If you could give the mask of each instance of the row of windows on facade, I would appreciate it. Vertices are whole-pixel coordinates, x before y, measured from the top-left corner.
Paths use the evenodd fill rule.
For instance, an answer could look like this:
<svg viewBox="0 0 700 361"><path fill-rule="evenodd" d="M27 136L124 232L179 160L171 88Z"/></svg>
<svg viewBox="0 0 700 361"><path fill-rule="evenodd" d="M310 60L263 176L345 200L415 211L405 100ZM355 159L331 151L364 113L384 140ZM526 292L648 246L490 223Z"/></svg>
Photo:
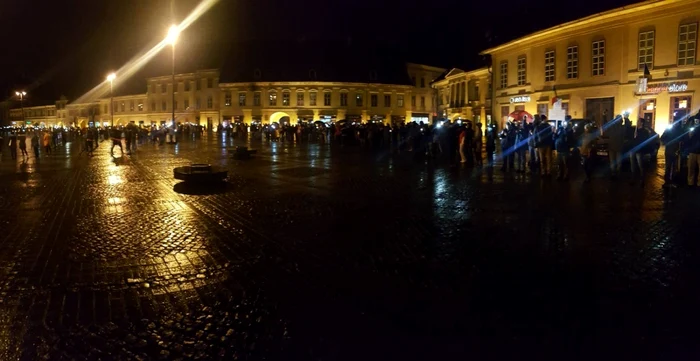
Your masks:
<svg viewBox="0 0 700 361"><path fill-rule="evenodd" d="M697 28L697 23L680 25L677 52L677 66L695 65L696 60ZM653 69L653 59L655 43L655 30L640 32L638 40L638 70L643 71L645 66L649 69ZM591 76L605 75L605 39L591 42ZM567 67L566 79L577 79L579 75L579 47L575 45L567 48L566 61ZM545 82L554 81L556 77L556 55L554 50L545 50L544 72ZM517 59L517 85L525 85L527 81L526 66L526 57L522 56ZM503 60L500 64L500 89L508 88L508 62Z"/></svg>
<svg viewBox="0 0 700 361"><path fill-rule="evenodd" d="M419 86L419 84L418 84L415 76L411 76L411 84L417 87ZM426 86L426 82L424 77L421 77L420 79L420 86L421 88L425 88Z"/></svg>
<svg viewBox="0 0 700 361"><path fill-rule="evenodd" d="M277 92L268 92L268 106L277 106L278 102ZM291 96L290 92L282 92L281 106L290 106ZM238 94L238 106L247 106L247 95L244 91ZM323 106L332 106L332 100L330 91L323 94ZM304 93L296 93L296 106L305 106L305 97ZM317 92L309 92L309 106L317 106ZM340 106L348 106L348 93L340 93ZM378 107L378 94L370 94L370 107ZM253 98L253 106L261 106L261 93L255 92ZM355 96L355 105L359 107L364 106L363 95L358 93ZM225 93L224 106L229 107L232 103L232 95L229 91ZM397 107L404 107L404 95L396 95ZM384 95L384 107L391 107L391 95ZM416 101L416 97L412 95L412 106L415 106ZM425 106L425 97L421 97L421 106Z"/></svg>
<svg viewBox="0 0 700 361"><path fill-rule="evenodd" d="M466 105L465 97L467 97L467 82L461 82L459 83L451 85L449 90L450 98L448 104L452 107L460 107ZM480 100L480 94L479 85L475 84L471 91L468 95L469 101ZM439 98L439 105L442 105L447 101L443 99L443 94Z"/></svg>
<svg viewBox="0 0 700 361"><path fill-rule="evenodd" d="M206 88L213 88L213 78L206 78ZM160 85L161 93L167 93L167 83L161 83ZM191 81L185 81L184 84L184 91L190 91L190 87ZM196 86L196 90L202 90L202 81L195 81ZM151 84L150 93L156 93L156 84ZM178 86L175 92L180 88L180 86L183 82L178 82Z"/></svg>

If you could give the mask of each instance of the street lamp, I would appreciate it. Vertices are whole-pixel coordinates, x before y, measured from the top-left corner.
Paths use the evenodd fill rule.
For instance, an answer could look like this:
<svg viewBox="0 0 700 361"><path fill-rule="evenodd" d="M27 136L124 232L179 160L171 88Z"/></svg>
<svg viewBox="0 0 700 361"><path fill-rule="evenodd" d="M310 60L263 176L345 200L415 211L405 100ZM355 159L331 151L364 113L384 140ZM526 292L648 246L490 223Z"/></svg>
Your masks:
<svg viewBox="0 0 700 361"><path fill-rule="evenodd" d="M110 82L110 106L109 104L110 109L111 123L111 127L115 126L114 125L113 112L114 112L113 91L113 82L116 77L116 73L111 73L107 76L107 80Z"/></svg>
<svg viewBox="0 0 700 361"><path fill-rule="evenodd" d="M23 99L26 95L27 93L24 91L16 91L15 93L20 99L21 108L22 116L22 120L23 126L26 124L25 119L25 113L23 107Z"/></svg>
<svg viewBox="0 0 700 361"><path fill-rule="evenodd" d="M172 25L169 29L166 39L165 38L166 43L170 44L172 48L172 101L172 124L174 127L175 115L175 91L176 87L175 78L175 45L180 33L180 29L176 25Z"/></svg>

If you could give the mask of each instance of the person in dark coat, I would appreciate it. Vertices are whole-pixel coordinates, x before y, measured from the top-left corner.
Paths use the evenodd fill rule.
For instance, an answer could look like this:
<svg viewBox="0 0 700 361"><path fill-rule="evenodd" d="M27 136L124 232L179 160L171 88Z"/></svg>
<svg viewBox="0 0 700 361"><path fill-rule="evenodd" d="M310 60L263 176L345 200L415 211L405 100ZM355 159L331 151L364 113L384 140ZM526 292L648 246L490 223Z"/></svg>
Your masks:
<svg viewBox="0 0 700 361"><path fill-rule="evenodd" d="M14 160L17 158L17 145L18 141L17 136L14 132L10 134L8 146L10 150L11 154L11 159Z"/></svg>
<svg viewBox="0 0 700 361"><path fill-rule="evenodd" d="M493 168L494 155L496 148L497 129L494 123L490 123L492 124L487 125L486 134L486 154L487 164L489 168Z"/></svg>
<svg viewBox="0 0 700 361"><path fill-rule="evenodd" d="M681 125L678 123L674 122L665 130L660 139L665 147L665 166L664 181L663 188L674 187L673 181L675 168L677 168L680 149L680 145L682 136Z"/></svg>
<svg viewBox="0 0 700 361"><path fill-rule="evenodd" d="M689 129L684 142L686 151L688 154L687 164L688 172L688 186L700 186L700 177L697 176L700 168L700 119L695 119L692 126Z"/></svg>
<svg viewBox="0 0 700 361"><path fill-rule="evenodd" d="M535 131L536 142L540 163L541 170L540 171L542 176L551 176L553 142L553 132L552 127L549 123L547 117L544 115L540 115L541 122Z"/></svg>
<svg viewBox="0 0 700 361"><path fill-rule="evenodd" d="M514 166L515 150L515 143L516 133L514 124L510 122L506 125L499 135L501 140L501 144L503 163L501 170L505 172L509 170L513 170Z"/></svg>
<svg viewBox="0 0 700 361"><path fill-rule="evenodd" d="M570 125L572 123L565 123L566 125L557 127L556 133L554 135L555 147L557 154L558 175L557 180L568 180L569 167L568 166L568 161L570 153L570 147L573 136L573 131Z"/></svg>
<svg viewBox="0 0 700 361"><path fill-rule="evenodd" d="M607 136L608 142L608 152L611 175L613 179L621 174L620 173L623 157L626 128L625 129L624 120L623 116L618 115L607 127L606 129L601 129L601 135Z"/></svg>
<svg viewBox="0 0 700 361"><path fill-rule="evenodd" d="M644 126L645 119L639 118L634 134L631 151L630 152L630 158L633 182L636 174L639 177L641 185L644 186L644 182L643 159L644 155L649 153L650 144L649 140L650 134L648 130Z"/></svg>

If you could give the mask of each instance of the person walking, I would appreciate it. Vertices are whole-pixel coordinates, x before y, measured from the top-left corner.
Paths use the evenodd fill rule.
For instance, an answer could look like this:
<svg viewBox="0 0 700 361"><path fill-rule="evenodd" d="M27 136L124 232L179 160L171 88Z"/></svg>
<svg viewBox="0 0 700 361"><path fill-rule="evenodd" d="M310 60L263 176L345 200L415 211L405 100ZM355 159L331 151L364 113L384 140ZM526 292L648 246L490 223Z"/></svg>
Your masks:
<svg viewBox="0 0 700 361"><path fill-rule="evenodd" d="M698 173L700 166L700 130L695 126L690 128L685 141L685 148L688 154L687 166L688 170L688 186L692 187L695 186L700 186L700 177L698 177Z"/></svg>
<svg viewBox="0 0 700 361"><path fill-rule="evenodd" d="M501 132L499 136L501 139L501 144L503 163L501 170L505 172L509 170L513 170L514 166L515 150L515 138L516 136L513 122L508 122L508 123Z"/></svg>
<svg viewBox="0 0 700 361"><path fill-rule="evenodd" d="M465 151L466 144L465 143L466 133L466 129L462 128L464 127L459 127L459 137L458 135L459 141L459 152L461 159L460 163L466 163L467 161L467 157Z"/></svg>
<svg viewBox="0 0 700 361"><path fill-rule="evenodd" d="M674 171L678 164L678 158L680 150L681 134L681 124L673 122L662 134L660 139L665 147L665 164L664 181L663 188L675 187L674 180Z"/></svg>
<svg viewBox="0 0 700 361"><path fill-rule="evenodd" d="M37 132L34 132L31 138L31 146L33 150L36 159L40 158L39 157L39 142L40 144L39 138Z"/></svg>
<svg viewBox="0 0 700 361"><path fill-rule="evenodd" d="M545 115L540 115L540 124L535 130L536 142L541 168L540 172L542 176L551 176L553 139L553 130Z"/></svg>
<svg viewBox="0 0 700 361"><path fill-rule="evenodd" d="M568 180L569 171L568 162L570 151L571 140L573 139L573 132L569 125L571 123L564 123L564 125L557 127L556 134L554 135L555 143L555 147L557 154L557 159L558 173L557 180Z"/></svg>
<svg viewBox="0 0 700 361"><path fill-rule="evenodd" d="M585 175L584 183L589 183L593 167L592 160L593 155L594 143L596 139L596 135L592 133L592 127L589 123L584 126L584 131L580 152L582 159L582 163Z"/></svg>
<svg viewBox="0 0 700 361"><path fill-rule="evenodd" d="M85 140L87 154L90 156L93 156L94 148L94 143L96 138L94 129L88 128L86 134L86 142Z"/></svg>
<svg viewBox="0 0 700 361"><path fill-rule="evenodd" d="M52 139L51 134L47 131L48 132L44 132L42 141L46 154L49 155L51 154L51 143Z"/></svg>
<svg viewBox="0 0 700 361"><path fill-rule="evenodd" d="M482 124L479 122L477 122L474 134L474 154L475 162L477 167L483 167L482 151L483 141L483 137Z"/></svg>
<svg viewBox="0 0 700 361"><path fill-rule="evenodd" d="M124 152L121 142L122 141L121 132L119 129L113 128L110 131L110 136L112 140L112 146L110 152L113 157L114 155L114 147L117 146L120 148L121 155L123 156Z"/></svg>
<svg viewBox="0 0 700 361"><path fill-rule="evenodd" d="M18 140L17 135L13 132L10 134L8 146L10 150L12 160L16 160L17 156L17 144Z"/></svg>
<svg viewBox="0 0 700 361"><path fill-rule="evenodd" d="M485 147L486 151L487 165L490 168L492 168L494 164L494 154L496 149L496 145L497 131L495 125L492 123L487 126L486 135L486 143Z"/></svg>
<svg viewBox="0 0 700 361"><path fill-rule="evenodd" d="M27 147L26 142L26 134L21 132L18 138L18 142L19 148L23 157L28 157Z"/></svg>
<svg viewBox="0 0 700 361"><path fill-rule="evenodd" d="M635 173L639 177L641 186L644 187L644 181L643 158L646 153L648 153L649 144L648 139L650 135L649 131L644 126L645 121L643 118L639 118L634 134L632 146L633 147L630 153L630 159L632 174L632 183L634 183Z"/></svg>
<svg viewBox="0 0 700 361"><path fill-rule="evenodd" d="M625 127L623 123L624 119L621 115L618 115L606 129L601 128L601 136L604 135L608 138L608 153L611 179L615 179L619 177L623 158L623 152L625 136Z"/></svg>
<svg viewBox="0 0 700 361"><path fill-rule="evenodd" d="M516 130L515 147L515 151L517 156L516 173L525 173L527 148L527 146L529 135L527 128L526 120L523 119L522 123Z"/></svg>

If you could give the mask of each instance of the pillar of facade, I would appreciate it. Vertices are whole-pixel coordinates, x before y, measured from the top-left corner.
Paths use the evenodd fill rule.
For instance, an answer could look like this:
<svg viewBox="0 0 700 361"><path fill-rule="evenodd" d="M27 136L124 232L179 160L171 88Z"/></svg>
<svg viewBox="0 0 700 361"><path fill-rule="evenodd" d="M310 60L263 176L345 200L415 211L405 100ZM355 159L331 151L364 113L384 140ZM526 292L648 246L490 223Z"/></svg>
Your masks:
<svg viewBox="0 0 700 361"><path fill-rule="evenodd" d="M481 106L480 111L480 121L482 124L486 124L486 108L485 106Z"/></svg>
<svg viewBox="0 0 700 361"><path fill-rule="evenodd" d="M319 120L320 120L320 110L316 109L314 109L313 112L313 119L314 121Z"/></svg>
<svg viewBox="0 0 700 361"><path fill-rule="evenodd" d="M337 121L346 119L346 110L342 109L338 109L337 112L336 119Z"/></svg>
<svg viewBox="0 0 700 361"><path fill-rule="evenodd" d="M243 122L247 124L252 124L253 120L252 113L252 109L244 109L243 112Z"/></svg>
<svg viewBox="0 0 700 361"><path fill-rule="evenodd" d="M290 125L297 125L298 121L298 113L295 111L290 111L286 113L289 115L290 121L289 119Z"/></svg>
<svg viewBox="0 0 700 361"><path fill-rule="evenodd" d="M370 121L370 118L368 114L367 110L362 110L361 115L362 122L366 122L365 123Z"/></svg>
<svg viewBox="0 0 700 361"><path fill-rule="evenodd" d="M412 121L412 111L408 110L406 110L405 117L405 123L408 123Z"/></svg>

